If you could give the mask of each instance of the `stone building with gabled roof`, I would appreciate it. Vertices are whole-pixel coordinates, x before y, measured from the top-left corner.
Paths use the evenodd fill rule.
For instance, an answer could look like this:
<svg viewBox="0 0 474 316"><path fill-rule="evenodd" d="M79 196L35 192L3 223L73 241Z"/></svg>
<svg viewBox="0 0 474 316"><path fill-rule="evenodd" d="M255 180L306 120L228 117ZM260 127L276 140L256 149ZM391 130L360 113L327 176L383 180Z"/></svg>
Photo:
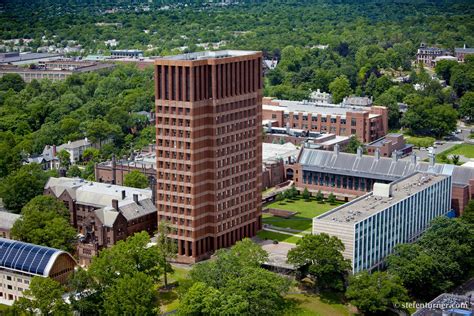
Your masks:
<svg viewBox="0 0 474 316"><path fill-rule="evenodd" d="M100 249L114 245L117 241L122 240L136 233L144 230L151 234L157 229L157 217L156 208L154 204L152 191L148 189L140 189L103 183L88 181L78 178L57 178L51 177L46 184L44 193L55 197L64 202L70 213L70 222L78 231L81 241L78 245L78 256L80 265L88 265L92 257L97 254Z"/></svg>

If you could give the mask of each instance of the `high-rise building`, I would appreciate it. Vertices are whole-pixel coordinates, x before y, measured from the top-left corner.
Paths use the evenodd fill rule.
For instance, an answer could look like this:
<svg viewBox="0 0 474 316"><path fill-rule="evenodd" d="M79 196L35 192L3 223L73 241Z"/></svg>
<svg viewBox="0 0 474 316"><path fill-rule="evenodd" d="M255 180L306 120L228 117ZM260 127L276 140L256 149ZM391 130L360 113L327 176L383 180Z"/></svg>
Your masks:
<svg viewBox="0 0 474 316"><path fill-rule="evenodd" d="M262 54L258 52L229 50L213 52L202 52L165 57L155 61L157 181L156 185L158 221L168 221L174 229L171 237L177 240L179 262L195 262L208 257L217 249L230 246L242 238L254 236L261 227L262 127Z"/></svg>

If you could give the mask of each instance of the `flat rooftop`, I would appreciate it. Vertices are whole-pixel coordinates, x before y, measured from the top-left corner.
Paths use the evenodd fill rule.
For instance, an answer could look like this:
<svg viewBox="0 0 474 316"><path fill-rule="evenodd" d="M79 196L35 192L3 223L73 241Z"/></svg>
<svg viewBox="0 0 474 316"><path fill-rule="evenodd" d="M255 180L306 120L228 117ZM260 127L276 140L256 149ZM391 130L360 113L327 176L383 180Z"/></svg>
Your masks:
<svg viewBox="0 0 474 316"><path fill-rule="evenodd" d="M263 104L262 107L265 110L282 110L286 113L294 112L295 113L303 113L303 115L309 113L315 113L323 115L323 116L330 115L345 117L347 112L354 112L365 113L370 111L370 108L358 107L350 107L348 106L344 107L339 105L326 103L314 103L297 101L283 100L272 100L272 102L278 102L280 105L273 105ZM370 118L380 116L379 114L374 114L370 113L369 116Z"/></svg>
<svg viewBox="0 0 474 316"><path fill-rule="evenodd" d="M372 192L316 217L317 220L331 222L338 222L350 224L356 223L361 221L372 215L377 213L397 203L411 195L415 194L446 178L446 175L440 175L429 173L422 173L418 172L407 177L386 185L391 187L391 192L390 197L378 196Z"/></svg>
<svg viewBox="0 0 474 316"><path fill-rule="evenodd" d="M258 52L256 51L232 50L221 50L219 51L208 51L198 52L168 56L160 58L166 60L194 60L213 59L244 56L252 55Z"/></svg>
<svg viewBox="0 0 474 316"><path fill-rule="evenodd" d="M295 145L290 142L286 142L288 143L282 144L262 143L262 161L264 162L270 160L278 159L280 158L286 160L289 156L296 157L299 153L299 149Z"/></svg>
<svg viewBox="0 0 474 316"><path fill-rule="evenodd" d="M0 55L0 63L10 63L26 61L31 61L48 58L63 56L61 54L43 53L21 53L15 56L5 57L5 54Z"/></svg>

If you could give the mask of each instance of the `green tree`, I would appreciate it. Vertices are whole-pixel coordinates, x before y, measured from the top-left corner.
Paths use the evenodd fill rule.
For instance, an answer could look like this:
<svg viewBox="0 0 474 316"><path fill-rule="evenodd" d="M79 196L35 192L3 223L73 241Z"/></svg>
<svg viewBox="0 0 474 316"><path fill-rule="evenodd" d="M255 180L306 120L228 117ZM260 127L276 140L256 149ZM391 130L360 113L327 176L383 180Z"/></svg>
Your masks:
<svg viewBox="0 0 474 316"><path fill-rule="evenodd" d="M83 161L90 162L90 161L95 162L97 162L99 159L100 153L98 149L91 147L86 149L85 149L82 154L82 157Z"/></svg>
<svg viewBox="0 0 474 316"><path fill-rule="evenodd" d="M157 314L155 306L157 305L156 299L156 292L155 285L152 278L143 272L137 272L132 275L125 275L110 287L105 290L104 297L104 310L106 315L155 315Z"/></svg>
<svg viewBox="0 0 474 316"><path fill-rule="evenodd" d="M23 206L34 197L42 194L49 175L43 171L40 165L33 163L34 164L25 165L10 174L0 181L0 196L2 198L6 208L15 213L19 213Z"/></svg>
<svg viewBox="0 0 474 316"><path fill-rule="evenodd" d="M323 192L322 194L321 190L317 190L319 191L317 192L315 197L316 201L321 202L323 201L324 197Z"/></svg>
<svg viewBox="0 0 474 316"><path fill-rule="evenodd" d="M13 74L7 74L3 75L0 79L0 91L6 91L10 89L12 89L17 92L18 92L24 89L26 85L25 84L24 80L22 78L19 74L11 73Z"/></svg>
<svg viewBox="0 0 474 316"><path fill-rule="evenodd" d="M245 265L250 265L255 267L259 267L268 260L268 254L262 247L255 243L249 238L245 238L236 243L230 250L230 255L240 259L241 260L240 264Z"/></svg>
<svg viewBox="0 0 474 316"><path fill-rule="evenodd" d="M333 205L334 204L336 203L336 199L335 195L331 192L328 196L327 198L327 202Z"/></svg>
<svg viewBox="0 0 474 316"><path fill-rule="evenodd" d="M469 224L474 224L474 199L472 199L472 201L471 199L465 208L464 209L461 218L461 220Z"/></svg>
<svg viewBox="0 0 474 316"><path fill-rule="evenodd" d="M366 95L371 96L375 96L376 92L377 77L375 73L372 72L369 77L366 84L365 91Z"/></svg>
<svg viewBox="0 0 474 316"><path fill-rule="evenodd" d="M164 277L164 283L166 288L168 285L168 279L167 277L168 273L172 273L173 271L170 261L176 257L177 253L177 246L174 240L168 236L173 232L170 224L164 221L160 221L158 226L157 239L157 247L159 259L158 262Z"/></svg>
<svg viewBox="0 0 474 316"><path fill-rule="evenodd" d="M146 176L141 172L137 170L134 170L125 175L124 181L124 185L126 186L138 188L147 188L148 186L148 180Z"/></svg>
<svg viewBox="0 0 474 316"><path fill-rule="evenodd" d="M387 92L385 92L376 98L374 103L380 106L384 106L388 108L388 123L390 128L395 128L399 127L400 122L400 111L397 100L395 96Z"/></svg>
<svg viewBox="0 0 474 316"><path fill-rule="evenodd" d="M346 294L352 305L356 306L361 313L366 314L385 313L390 309L395 308L401 304L409 301L407 291L403 286L400 279L385 272L381 272L377 271L371 274L365 271L351 277L349 280L349 285L347 289Z"/></svg>
<svg viewBox="0 0 474 316"><path fill-rule="evenodd" d="M310 201L311 197L311 194L305 186L304 192L303 190L302 196L305 201Z"/></svg>
<svg viewBox="0 0 474 316"><path fill-rule="evenodd" d="M17 299L14 304L14 310L21 314L33 315L39 311L41 315L72 315L69 305L65 303L62 297L64 290L60 283L48 277L33 277L30 283L29 288L23 292L23 296Z"/></svg>
<svg viewBox="0 0 474 316"><path fill-rule="evenodd" d="M50 196L37 196L24 206L21 213L22 217L16 221L12 228L11 233L14 238L31 243L61 249L71 252L74 248L76 233L75 229L69 224L69 212L65 207L63 203Z"/></svg>
<svg viewBox="0 0 474 316"><path fill-rule="evenodd" d="M59 160L61 166L68 168L71 163L70 157L70 153L67 151L63 149L57 153L57 156Z"/></svg>
<svg viewBox="0 0 474 316"><path fill-rule="evenodd" d="M281 192L279 193L275 196L275 201L279 202L280 205L284 200L285 198L283 193Z"/></svg>
<svg viewBox="0 0 474 316"><path fill-rule="evenodd" d="M177 313L181 315L198 314L227 315L231 314L252 315L276 315L282 313L286 305L284 295L289 289L290 281L285 278L264 269L259 266L268 254L256 248L250 240L246 240L230 249L221 249L216 252L215 259L195 265L190 273L190 284L184 288L180 298L180 305Z"/></svg>
<svg viewBox="0 0 474 316"><path fill-rule="evenodd" d="M332 95L332 98L334 103L338 103L342 102L343 98L350 95L352 91L349 80L346 76L343 75L338 77L332 81L329 85L329 89Z"/></svg>
<svg viewBox="0 0 474 316"><path fill-rule="evenodd" d="M460 100L459 114L467 121L470 122L474 121L474 92L470 91L464 94Z"/></svg>
<svg viewBox="0 0 474 316"><path fill-rule="evenodd" d="M458 155L453 155L451 160L454 165L458 165L460 160L460 156Z"/></svg>
<svg viewBox="0 0 474 316"><path fill-rule="evenodd" d="M350 153L357 153L357 151L359 147L363 148L363 143L359 141L359 140L356 135L352 135L349 140L348 144L345 146L344 151Z"/></svg>
<svg viewBox="0 0 474 316"><path fill-rule="evenodd" d="M72 165L68 170L67 172L67 176L70 177L81 177L82 173L81 169L76 165Z"/></svg>
<svg viewBox="0 0 474 316"><path fill-rule="evenodd" d="M441 60L436 63L435 71L438 76L443 79L448 83L450 82L451 74L451 69L459 63L457 61L447 60Z"/></svg>
<svg viewBox="0 0 474 316"><path fill-rule="evenodd" d="M351 267L350 261L344 258L342 254L345 248L343 243L336 237L324 233L316 235L307 235L298 241L297 246L288 252L288 262L301 269L303 273L307 273L317 281L316 286L321 289L328 288L340 291L344 291L344 281L347 274Z"/></svg>

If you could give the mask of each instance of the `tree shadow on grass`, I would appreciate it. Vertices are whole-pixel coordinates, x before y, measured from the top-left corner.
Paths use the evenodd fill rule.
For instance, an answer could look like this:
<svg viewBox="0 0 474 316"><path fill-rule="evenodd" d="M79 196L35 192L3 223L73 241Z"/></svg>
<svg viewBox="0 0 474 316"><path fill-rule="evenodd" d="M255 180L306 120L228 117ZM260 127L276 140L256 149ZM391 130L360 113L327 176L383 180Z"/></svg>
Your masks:
<svg viewBox="0 0 474 316"><path fill-rule="evenodd" d="M345 300L343 293L339 292L335 292L326 290L324 290L319 293L319 294L321 301L328 304L344 304L346 303Z"/></svg>
<svg viewBox="0 0 474 316"><path fill-rule="evenodd" d="M178 295L176 291L172 289L173 290L164 291L160 291L158 296L159 298L159 300L162 305L166 305L170 304L176 300L177 298L178 300Z"/></svg>
<svg viewBox="0 0 474 316"><path fill-rule="evenodd" d="M285 299L284 308L284 315L297 315L305 311L304 310L301 306L303 304L309 302L309 299L305 298L287 298Z"/></svg>

